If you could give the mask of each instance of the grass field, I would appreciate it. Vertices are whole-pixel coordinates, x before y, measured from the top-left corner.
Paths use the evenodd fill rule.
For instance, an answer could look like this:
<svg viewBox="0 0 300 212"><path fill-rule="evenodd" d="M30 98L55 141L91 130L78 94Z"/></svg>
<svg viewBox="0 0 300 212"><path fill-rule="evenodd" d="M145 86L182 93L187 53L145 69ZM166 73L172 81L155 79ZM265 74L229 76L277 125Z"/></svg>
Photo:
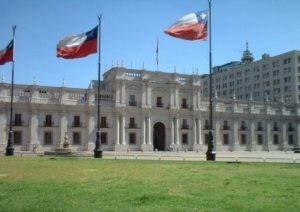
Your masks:
<svg viewBox="0 0 300 212"><path fill-rule="evenodd" d="M84 159L70 158L33 157L0 157L0 211L142 211L286 211L300 211L300 164L243 163L197 162L155 161L123 160Z"/></svg>

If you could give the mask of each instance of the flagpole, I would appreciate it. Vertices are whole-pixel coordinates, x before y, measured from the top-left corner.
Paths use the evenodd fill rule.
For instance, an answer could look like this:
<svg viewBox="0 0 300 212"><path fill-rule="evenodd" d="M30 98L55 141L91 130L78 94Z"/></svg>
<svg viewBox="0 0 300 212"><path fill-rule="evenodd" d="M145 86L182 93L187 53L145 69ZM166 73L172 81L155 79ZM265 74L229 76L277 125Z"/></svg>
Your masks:
<svg viewBox="0 0 300 212"><path fill-rule="evenodd" d="M97 15L99 23L98 24L98 76L97 101L97 126L96 139L94 153L94 158L102 158L101 140L100 123L100 85L101 67L101 57L100 50L101 44L100 46L101 40L101 22L102 14L99 15L101 16Z"/></svg>
<svg viewBox="0 0 300 212"><path fill-rule="evenodd" d="M11 88L11 94L10 111L10 121L9 125L8 140L7 144L6 151L5 155L8 156L12 156L14 155L13 138L12 122L13 110L13 105L14 87L14 73L15 49L15 35L16 25L14 25L12 26L13 34L13 54L12 67L12 71Z"/></svg>
<svg viewBox="0 0 300 212"><path fill-rule="evenodd" d="M159 37L157 37L157 42L156 53L156 57L157 71L159 70L159 54L158 56L159 52Z"/></svg>
<svg viewBox="0 0 300 212"><path fill-rule="evenodd" d="M209 161L214 161L215 159L216 154L214 151L213 132L213 116L212 97L212 46L211 48L212 44L211 23L211 1L213 0L208 0L209 6L209 48L209 83L210 87L209 104L209 123L210 121L209 135L208 148L206 154L206 159Z"/></svg>

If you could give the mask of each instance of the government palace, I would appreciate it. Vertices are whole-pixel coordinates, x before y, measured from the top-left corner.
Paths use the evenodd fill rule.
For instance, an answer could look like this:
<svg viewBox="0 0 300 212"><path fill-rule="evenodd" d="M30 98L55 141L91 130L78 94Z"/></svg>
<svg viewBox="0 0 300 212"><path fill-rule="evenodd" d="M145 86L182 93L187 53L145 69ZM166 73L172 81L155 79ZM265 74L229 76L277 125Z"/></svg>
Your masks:
<svg viewBox="0 0 300 212"><path fill-rule="evenodd" d="M158 71L138 70L121 67L113 67L103 74L100 90L100 112L101 148L105 151L190 151L206 152L207 148L209 127L209 79L208 75L170 73ZM243 54L241 61L236 61L220 66L214 67L212 75L213 101L213 129L214 147L216 151L286 151L298 147L300 142L300 51L292 51L272 57L264 53L261 59L254 61L252 55L247 47ZM14 84L13 131L13 139L15 151L52 151L61 146L67 135L72 151L93 151L95 146L97 126L97 88L98 82L93 80L86 89L71 88L64 86L58 87L35 85ZM10 118L10 107L11 85L3 80L0 84L0 150L4 150L7 144Z"/></svg>

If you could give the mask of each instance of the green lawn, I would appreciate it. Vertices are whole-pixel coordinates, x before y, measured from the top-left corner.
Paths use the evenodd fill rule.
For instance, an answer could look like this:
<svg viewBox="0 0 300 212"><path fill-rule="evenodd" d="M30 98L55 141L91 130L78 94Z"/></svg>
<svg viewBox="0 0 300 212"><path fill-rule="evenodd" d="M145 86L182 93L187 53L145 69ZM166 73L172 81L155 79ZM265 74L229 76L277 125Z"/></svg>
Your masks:
<svg viewBox="0 0 300 212"><path fill-rule="evenodd" d="M285 211L300 211L300 164L243 163L199 162L151 161L62 158L40 157L6 157L0 156L0 211L142 211Z"/></svg>

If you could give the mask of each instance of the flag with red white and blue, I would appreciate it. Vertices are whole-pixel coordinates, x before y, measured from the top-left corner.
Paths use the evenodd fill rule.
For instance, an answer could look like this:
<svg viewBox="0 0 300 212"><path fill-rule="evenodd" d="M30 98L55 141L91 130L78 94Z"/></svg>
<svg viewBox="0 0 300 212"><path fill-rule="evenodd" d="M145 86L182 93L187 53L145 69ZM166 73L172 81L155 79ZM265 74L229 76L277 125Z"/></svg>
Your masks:
<svg viewBox="0 0 300 212"><path fill-rule="evenodd" d="M14 43L12 39L5 49L1 50L0 51L0 65L2 65L8 62L12 62L13 60L13 47Z"/></svg>

